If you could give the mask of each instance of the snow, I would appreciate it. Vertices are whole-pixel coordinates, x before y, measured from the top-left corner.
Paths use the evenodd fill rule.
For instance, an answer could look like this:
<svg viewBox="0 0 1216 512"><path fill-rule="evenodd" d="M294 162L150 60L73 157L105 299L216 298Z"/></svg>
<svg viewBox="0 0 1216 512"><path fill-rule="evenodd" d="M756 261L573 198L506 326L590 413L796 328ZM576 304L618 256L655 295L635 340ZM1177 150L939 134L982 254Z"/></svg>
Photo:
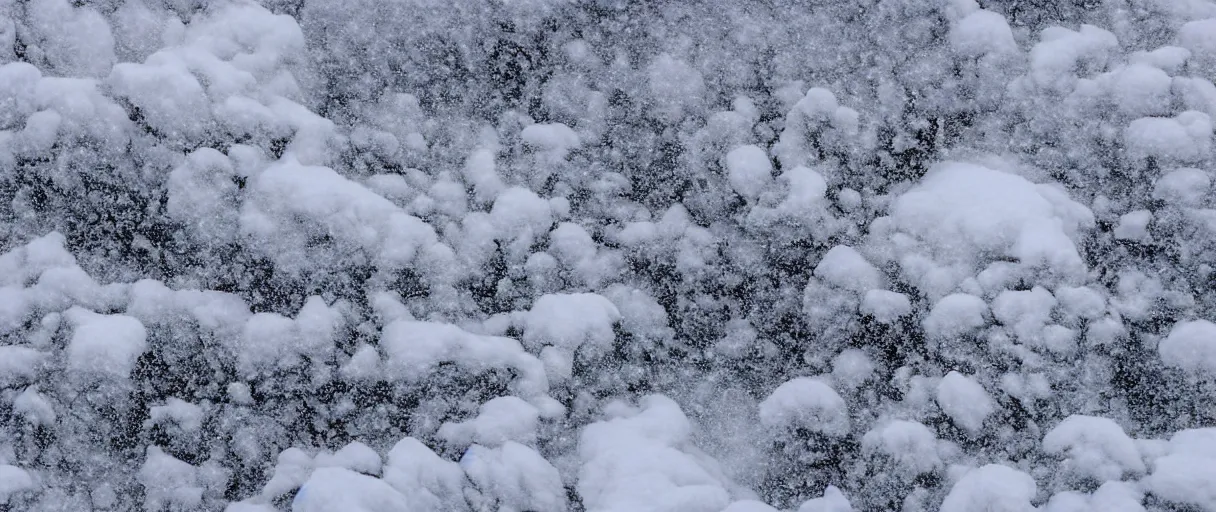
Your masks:
<svg viewBox="0 0 1216 512"><path fill-rule="evenodd" d="M991 53L996 54L1017 52L1017 47L1012 30L1005 18L998 13L981 9L967 15L956 23L952 28L950 34L950 42L955 51L967 56L978 56Z"/></svg>
<svg viewBox="0 0 1216 512"><path fill-rule="evenodd" d="M28 424L47 427L54 425L57 418L54 407L44 394L38 392L35 385L27 388L12 401L12 409L15 416L22 417Z"/></svg>
<svg viewBox="0 0 1216 512"><path fill-rule="evenodd" d="M186 509L198 507L201 502L204 489L198 485L199 472L197 468L166 453L158 447L152 446L147 448L145 461L139 472L139 481L144 487L144 498L145 508L149 510L159 510L167 508L179 508Z"/></svg>
<svg viewBox="0 0 1216 512"><path fill-rule="evenodd" d="M1148 210L1136 210L1123 215L1119 219L1119 221L1114 230L1114 235L1117 239L1141 242L1147 242L1152 241L1149 232L1149 225L1152 220L1152 212Z"/></svg>
<svg viewBox="0 0 1216 512"><path fill-rule="evenodd" d="M355 512L390 512L410 509L410 503L404 496L382 480L361 474L344 468L328 467L317 469L298 491L291 505L292 512L326 512L336 510Z"/></svg>
<svg viewBox="0 0 1216 512"><path fill-rule="evenodd" d="M856 349L846 349L832 359L832 374L833 382L846 389L856 389L873 377L876 367L874 361L863 351Z"/></svg>
<svg viewBox="0 0 1216 512"><path fill-rule="evenodd" d="M316 468L333 467L346 469L368 475L379 475L381 471L381 458L372 448L359 441L353 441L332 454L321 452L315 457L314 464Z"/></svg>
<svg viewBox="0 0 1216 512"><path fill-rule="evenodd" d="M517 397L510 396L491 399L480 406L476 417L463 422L445 423L436 434L449 443L460 445L477 444L493 448L502 446L508 442L531 444L535 442L536 432L539 424L540 412L537 408Z"/></svg>
<svg viewBox="0 0 1216 512"><path fill-rule="evenodd" d="M983 300L976 296L962 293L956 293L944 297L936 303L923 322L927 334L946 338L957 337L972 331L987 324L988 306Z"/></svg>
<svg viewBox="0 0 1216 512"><path fill-rule="evenodd" d="M1190 21L1184 24L1179 28L1176 36L1179 45L1188 50L1197 57L1196 61L1211 64L1216 63L1216 35L1216 18Z"/></svg>
<svg viewBox="0 0 1216 512"><path fill-rule="evenodd" d="M536 234L547 232L553 223L553 219L550 204L530 190L519 187L511 187L500 193L494 202L490 214L493 224L502 236L509 239L526 232Z"/></svg>
<svg viewBox="0 0 1216 512"><path fill-rule="evenodd" d="M200 406L175 398L169 398L164 405L152 406L149 410L149 421L156 425L167 420L171 421L179 427L189 432L197 432L202 426L204 411Z"/></svg>
<svg viewBox="0 0 1216 512"><path fill-rule="evenodd" d="M294 320L274 313L258 313L249 318L245 325L241 339L233 347L240 371L248 377L260 372L298 364L302 358L316 359L325 357L333 351L334 335L341 321L340 313L330 309L320 297L314 296L307 300Z"/></svg>
<svg viewBox="0 0 1216 512"><path fill-rule="evenodd" d="M0 464L0 504L7 505L13 497L23 492L32 490L36 488L33 477L26 471L18 467L6 464Z"/></svg>
<svg viewBox="0 0 1216 512"><path fill-rule="evenodd" d="M575 294L547 294L538 299L526 315L523 327L525 343L534 347L549 345L561 349L568 359L583 346L593 354L602 354L610 350L615 337L613 325L621 319L621 314L614 304L606 298L597 294L579 293Z"/></svg>
<svg viewBox="0 0 1216 512"><path fill-rule="evenodd" d="M415 438L405 438L395 444L388 454L383 473L383 480L406 497L412 505L425 510L466 510L467 506L462 491L466 478L463 470L458 464L441 458Z"/></svg>
<svg viewBox="0 0 1216 512"><path fill-rule="evenodd" d="M849 501L837 487L829 485L824 491L823 496L809 500L802 504L797 510L797 512L853 512L853 509Z"/></svg>
<svg viewBox="0 0 1216 512"><path fill-rule="evenodd" d="M940 380L936 392L936 401L939 406L953 421L958 426L972 435L977 434L983 427L985 420L995 411L995 405L992 399L984 388L972 378L955 371L951 371Z"/></svg>
<svg viewBox="0 0 1216 512"><path fill-rule="evenodd" d="M563 152L578 147L580 143L578 135L567 125L560 123L550 123L548 124L535 124L525 127L521 132L520 136L525 143L544 150Z"/></svg>
<svg viewBox="0 0 1216 512"><path fill-rule="evenodd" d="M560 512L567 509L566 494L559 471L531 448L509 440L499 448L488 448L473 444L460 459L460 465L465 471L469 479L480 491L483 499L489 499L502 510L533 510L537 512Z"/></svg>
<svg viewBox="0 0 1216 512"><path fill-rule="evenodd" d="M833 285L860 293L883 288L884 277L878 269L870 263L854 248L843 245L838 245L829 250L814 269L814 275Z"/></svg>
<svg viewBox="0 0 1216 512"><path fill-rule="evenodd" d="M31 347L10 345L0 345L0 387L4 388L17 386L35 380L50 354L38 350Z"/></svg>
<svg viewBox="0 0 1216 512"><path fill-rule="evenodd" d="M941 467L942 462L937 445L937 439L932 430L919 422L903 420L893 420L866 433L862 440L862 449L869 453L879 453L891 459L899 471L910 477L931 472Z"/></svg>
<svg viewBox="0 0 1216 512"><path fill-rule="evenodd" d="M1143 117L1131 122L1124 131L1124 140L1131 155L1138 158L1155 158L1161 161L1189 163L1200 160L1211 151L1213 126L1209 115L1198 111L1185 111L1172 118L1160 117Z"/></svg>
<svg viewBox="0 0 1216 512"><path fill-rule="evenodd" d="M812 431L837 436L847 434L850 428L850 422L847 405L842 397L828 385L816 378L800 377L786 382L777 387L760 405L760 422L769 428L805 428Z"/></svg>
<svg viewBox="0 0 1216 512"><path fill-rule="evenodd" d="M1172 78L1163 70L1147 65L1141 64L1133 64L1115 73L1111 86L1112 99L1125 115L1136 117L1163 115L1170 110Z"/></svg>
<svg viewBox="0 0 1216 512"><path fill-rule="evenodd" d="M340 241L362 249L378 264L388 268L399 268L411 262L417 254L436 242L434 230L418 218L407 214L394 204L357 183L349 180L327 167L304 165L290 158L285 158L267 168L250 180L245 193L250 197L243 204L240 220L240 233L256 242L252 245L288 272L297 271L315 263L307 260L307 232L318 227Z"/></svg>
<svg viewBox="0 0 1216 512"><path fill-rule="evenodd" d="M492 368L509 368L518 375L511 385L521 397L537 407L545 418L560 413L562 407L547 395L548 385L544 365L538 359L524 351L519 342L509 338L475 335L450 324L401 320L390 323L383 329L379 345L385 356L384 366L386 374L393 379L417 384L442 363L448 362L474 370L484 370Z"/></svg>
<svg viewBox="0 0 1216 512"><path fill-rule="evenodd" d="M1193 506L1204 510L1216 508L1216 458L1216 428L1180 430L1169 440L1169 453L1155 461L1152 474L1146 479L1147 486L1152 494L1169 502Z"/></svg>
<svg viewBox="0 0 1216 512"><path fill-rule="evenodd" d="M1098 481L1119 480L1126 474L1137 475L1145 473L1145 467L1135 443L1118 424L1107 418L1079 415L1071 415L1049 431L1043 439L1043 449L1047 453L1065 456L1065 470L1086 477L1093 478Z"/></svg>
<svg viewBox="0 0 1216 512"><path fill-rule="evenodd" d="M1209 0L1061 3L1047 10L971 0L818 3L810 10L785 2L689 2L653 8L620 1L480 0L448 10L436 0L324 2L0 0L0 416L0 510L526 510L651 511L1056 510L1216 509L1211 394L1216 381L1214 152L1216 5Z"/></svg>
<svg viewBox="0 0 1216 512"><path fill-rule="evenodd" d="M723 163L728 175L729 182L734 191L750 201L755 201L772 180L772 164L765 150L755 145L745 145L733 149L725 155Z"/></svg>
<svg viewBox="0 0 1216 512"><path fill-rule="evenodd" d="M1084 264L1074 242L1082 229L1094 226L1094 217L1088 209L1072 201L1064 192L1047 185L1037 185L1020 176L973 164L947 161L931 170L916 187L900 196L892 206L891 216L901 230L946 251L943 255L974 268L984 252L1015 258L1027 266L1046 266L1065 275L1084 275Z"/></svg>
<svg viewBox="0 0 1216 512"><path fill-rule="evenodd" d="M778 510L762 502L753 500L741 500L730 504L730 505L720 512L778 512Z"/></svg>
<svg viewBox="0 0 1216 512"><path fill-rule="evenodd" d="M1154 185L1153 198L1165 201L1169 204L1184 207L1199 207L1207 197L1212 185L1211 177L1203 171L1195 168L1180 168L1169 172L1158 178Z"/></svg>
<svg viewBox="0 0 1216 512"><path fill-rule="evenodd" d="M990 464L967 472L961 479L954 484L941 506L940 512L968 512L976 510L987 510L993 512L1029 512L1035 510L1030 502L1037 492L1037 486L1033 478L1027 474L1007 466L996 464Z"/></svg>
<svg viewBox="0 0 1216 512"><path fill-rule="evenodd" d="M587 425L579 437L578 452L581 463L576 489L587 512L653 512L676 510L684 512L721 511L731 502L721 479L708 469L698 457L682 448L689 442L691 424L675 402L665 397L654 395L642 400L640 411L624 405L621 416Z"/></svg>
<svg viewBox="0 0 1216 512"><path fill-rule="evenodd" d="M101 315L77 306L65 312L65 316L74 328L66 351L68 368L79 375L121 379L129 378L137 360L148 348L146 328L137 319L124 315Z"/></svg>
<svg viewBox="0 0 1216 512"><path fill-rule="evenodd" d="M1176 323L1165 338L1158 344L1158 351L1162 360L1166 365L1206 377L1216 376L1216 324L1207 320L1201 319Z"/></svg>
<svg viewBox="0 0 1216 512"><path fill-rule="evenodd" d="M912 312L911 302L906 294L884 290L872 289L865 292L860 308L861 313L874 317L878 321L884 323L892 323Z"/></svg>

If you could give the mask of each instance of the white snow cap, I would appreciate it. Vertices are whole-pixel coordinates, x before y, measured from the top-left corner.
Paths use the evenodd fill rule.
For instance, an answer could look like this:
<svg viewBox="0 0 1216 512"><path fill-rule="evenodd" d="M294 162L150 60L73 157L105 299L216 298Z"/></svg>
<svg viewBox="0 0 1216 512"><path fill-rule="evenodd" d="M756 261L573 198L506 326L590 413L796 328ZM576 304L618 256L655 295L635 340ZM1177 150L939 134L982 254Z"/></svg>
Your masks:
<svg viewBox="0 0 1216 512"><path fill-rule="evenodd" d="M412 506L420 510L449 510L454 511L467 510L467 504L461 491L467 482L463 469L457 463L441 458L430 449L415 438L405 438L397 443L388 453L387 462L383 470L383 480L401 493L406 496Z"/></svg>
<svg viewBox="0 0 1216 512"><path fill-rule="evenodd" d="M1216 377L1216 325L1209 320L1197 320L1180 322L1174 325L1169 334L1158 344L1158 351L1165 364L1192 373L1208 377Z"/></svg>
<svg viewBox="0 0 1216 512"><path fill-rule="evenodd" d="M499 510L530 510L538 512L561 512L567 509L566 494L559 471L533 449L515 442L508 441L498 448L488 448L478 445L471 446L461 458L460 465L480 492L487 505L496 504Z"/></svg>
<svg viewBox="0 0 1216 512"><path fill-rule="evenodd" d="M0 505L6 505L17 494L35 489L35 484L33 479L28 472L18 467L6 464L0 464Z"/></svg>
<svg viewBox="0 0 1216 512"><path fill-rule="evenodd" d="M560 123L550 123L548 124L533 124L524 128L521 133L522 140L527 144L541 149L560 152L578 147L580 143L577 133L567 125Z"/></svg>
<svg viewBox="0 0 1216 512"><path fill-rule="evenodd" d="M910 477L933 471L941 466L942 461L938 452L936 435L926 426L916 421L893 420L866 433L862 441L862 449L868 453L880 453L890 458L898 470Z"/></svg>
<svg viewBox="0 0 1216 512"><path fill-rule="evenodd" d="M884 278L882 273L854 248L844 245L838 245L829 250L814 269L814 275L833 285L860 293L883 288Z"/></svg>
<svg viewBox="0 0 1216 512"><path fill-rule="evenodd" d="M1030 503L1037 491L1036 482L1030 475L1003 465L990 464L970 471L954 484L941 506L940 512L973 512L979 510L985 510L991 512L1032 512L1036 508Z"/></svg>
<svg viewBox="0 0 1216 512"><path fill-rule="evenodd" d="M1046 434L1043 440L1043 448L1046 453L1066 455L1066 470L1082 476L1094 478L1098 481L1119 480L1127 473L1138 475L1146 470L1135 443L1118 424L1107 418L1079 415L1071 415Z"/></svg>
<svg viewBox="0 0 1216 512"><path fill-rule="evenodd" d="M1213 124L1209 114L1196 111L1185 111L1172 118L1158 117L1144 117L1131 122L1124 130L1124 138L1130 155L1139 158L1155 158L1162 162L1177 162L1186 163L1197 162L1210 155L1212 144Z"/></svg>
<svg viewBox="0 0 1216 512"><path fill-rule="evenodd" d="M65 313L66 317L75 327L72 337L67 348L68 368L81 375L97 376L124 379L129 377L139 357L147 348L147 331L140 321L132 317L124 315L103 315L78 307L74 307Z"/></svg>
<svg viewBox="0 0 1216 512"><path fill-rule="evenodd" d="M850 422L847 406L843 398L827 384L816 378L801 377L793 379L782 384L760 404L759 415L763 425L773 428L783 428L802 427L817 432L838 436L846 435L850 429Z"/></svg>
<svg viewBox="0 0 1216 512"><path fill-rule="evenodd" d="M830 485L825 489L822 497L811 499L805 502L799 507L797 512L853 512L853 509L849 501L837 487Z"/></svg>
<svg viewBox="0 0 1216 512"><path fill-rule="evenodd" d="M1167 173L1157 180L1154 186L1153 197L1167 202L1173 205L1185 207L1199 207L1207 197L1212 185L1211 177L1203 171L1195 168L1180 168Z"/></svg>
<svg viewBox="0 0 1216 512"><path fill-rule="evenodd" d="M326 467L317 469L299 490L293 500L291 508L292 512L329 512L340 510L348 512L395 512L403 510L411 510L411 504L404 496L382 480L340 467Z"/></svg>
<svg viewBox="0 0 1216 512"><path fill-rule="evenodd" d="M936 399L939 406L959 427L972 434L978 433L982 427L985 419L995 410L995 404L984 388L973 379L955 371L951 371L938 383Z"/></svg>
<svg viewBox="0 0 1216 512"><path fill-rule="evenodd" d="M906 294L884 290L873 289L866 292L861 303L860 311L864 314L870 315L876 320L882 323L891 323L911 313L912 308L910 300Z"/></svg>
<svg viewBox="0 0 1216 512"><path fill-rule="evenodd" d="M945 261L956 261L971 268L967 275L972 275L984 252L1015 258L1025 265L1046 267L1067 276L1085 277L1085 266L1074 242L1082 230L1094 226L1094 215L1085 207L1073 201L1060 189L1047 185L1037 185L1017 175L963 162L945 162L934 167L917 186L900 196L892 205L891 216L897 228L927 243L940 253L939 258Z"/></svg>
<svg viewBox="0 0 1216 512"><path fill-rule="evenodd" d="M745 145L736 148L727 153L723 160L731 187L739 194L750 201L755 201L772 180L773 167L768 155L761 147L754 145Z"/></svg>
<svg viewBox="0 0 1216 512"><path fill-rule="evenodd" d="M589 344L599 351L608 348L614 339L613 324L621 318L620 312L613 303L601 295L588 293L576 294L547 294L537 300L527 314L524 326L524 341L532 346L551 345L567 349L572 353L584 344Z"/></svg>
<svg viewBox="0 0 1216 512"><path fill-rule="evenodd" d="M1216 510L1216 427L1178 431L1169 440L1168 453L1155 461L1153 473L1146 480L1149 489L1153 494L1170 502L1195 506L1203 510Z"/></svg>
<svg viewBox="0 0 1216 512"><path fill-rule="evenodd" d="M691 424L674 400L658 395L652 395L642 400L640 411L620 403L615 404L619 417L595 423L586 427L580 437L578 452L582 462L576 489L588 512L663 511L673 510L704 511L719 511L729 505L730 497L725 489L723 480L689 444Z"/></svg>
<svg viewBox="0 0 1216 512"><path fill-rule="evenodd" d="M465 422L446 423L439 429L438 436L448 442L458 444L470 444L474 443L491 447L498 447L509 441L529 444L534 442L539 421L540 413L536 407L517 397L509 396L494 398L480 406L478 416Z"/></svg>
<svg viewBox="0 0 1216 512"><path fill-rule="evenodd" d="M993 11L979 9L967 15L955 24L950 33L950 41L954 50L960 54L967 56L978 56L991 53L998 53L1009 54L1017 52L1018 48L1011 28L1003 16Z"/></svg>
<svg viewBox="0 0 1216 512"><path fill-rule="evenodd" d="M962 293L956 293L947 296L938 301L922 323L928 335L947 338L956 337L973 331L987 324L988 306L983 300L976 296Z"/></svg>

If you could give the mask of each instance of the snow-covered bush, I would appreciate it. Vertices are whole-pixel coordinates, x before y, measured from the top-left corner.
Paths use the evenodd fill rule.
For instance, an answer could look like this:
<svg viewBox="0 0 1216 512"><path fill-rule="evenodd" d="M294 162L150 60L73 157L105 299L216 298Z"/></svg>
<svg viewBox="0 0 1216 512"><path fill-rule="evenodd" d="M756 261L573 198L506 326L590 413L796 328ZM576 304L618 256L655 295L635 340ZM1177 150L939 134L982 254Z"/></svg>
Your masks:
<svg viewBox="0 0 1216 512"><path fill-rule="evenodd" d="M1216 393L1216 4L1211 0L938 0L662 3L604 0L503 2L215 0L0 1L0 510L297 510L729 511L1216 510L1212 393Z"/></svg>

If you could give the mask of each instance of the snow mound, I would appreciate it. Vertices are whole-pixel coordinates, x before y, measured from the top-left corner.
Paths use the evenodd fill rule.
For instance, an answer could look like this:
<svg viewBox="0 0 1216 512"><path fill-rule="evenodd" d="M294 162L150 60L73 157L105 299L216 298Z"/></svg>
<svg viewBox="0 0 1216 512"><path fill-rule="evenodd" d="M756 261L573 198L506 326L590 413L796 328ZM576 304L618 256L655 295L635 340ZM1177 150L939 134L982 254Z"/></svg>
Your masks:
<svg viewBox="0 0 1216 512"><path fill-rule="evenodd" d="M292 512L328 512L338 510L349 512L394 512L404 510L411 510L411 504L404 496L382 480L340 467L318 468L298 491L291 505Z"/></svg>
<svg viewBox="0 0 1216 512"><path fill-rule="evenodd" d="M937 385L936 401L941 408L959 427L972 434L978 433L982 429L985 419L995 411L995 404L985 389L972 378L951 370Z"/></svg>
<svg viewBox="0 0 1216 512"><path fill-rule="evenodd" d="M1153 158L1163 162L1191 163L1199 161L1209 156L1212 149L1213 124L1208 114L1196 111L1185 111L1172 118L1160 117L1143 117L1132 122L1124 129L1124 138L1130 155L1139 159Z"/></svg>
<svg viewBox="0 0 1216 512"><path fill-rule="evenodd" d="M610 351L615 337L614 324L621 319L621 313L611 301L601 295L588 293L571 294L547 294L537 300L524 318L524 342L531 348L547 347L542 357L552 378L559 379L567 378L576 352L581 352L589 357L596 357Z"/></svg>
<svg viewBox="0 0 1216 512"><path fill-rule="evenodd" d="M1207 377L1216 377L1216 324L1207 320L1196 320L1176 323L1166 337L1158 344L1158 351L1163 362L1167 365Z"/></svg>
<svg viewBox="0 0 1216 512"><path fill-rule="evenodd" d="M812 431L835 436L844 436L850 431L850 422L847 406L843 398L832 387L815 378L801 377L793 379L782 384L761 402L759 411L761 423L770 428L806 428Z"/></svg>
<svg viewBox="0 0 1216 512"><path fill-rule="evenodd" d="M853 248L845 245L838 245L829 250L814 269L814 275L833 285L860 293L883 288L884 277L880 271Z"/></svg>
<svg viewBox="0 0 1216 512"><path fill-rule="evenodd" d="M862 447L865 452L882 454L891 459L898 470L910 478L936 470L941 466L942 461L938 452L937 439L933 431L919 422L903 420L893 420L866 433L862 440Z"/></svg>
<svg viewBox="0 0 1216 512"><path fill-rule="evenodd" d="M14 495L35 489L35 484L33 479L28 472L18 467L6 464L0 464L0 505L7 505Z"/></svg>
<svg viewBox="0 0 1216 512"><path fill-rule="evenodd" d="M1211 428L1185 430L1175 433L1169 441L1168 453L1155 461L1153 472L1147 479L1148 489L1152 494L1169 502L1193 506L1205 510L1216 510L1216 429Z"/></svg>
<svg viewBox="0 0 1216 512"><path fill-rule="evenodd" d="M969 163L945 162L932 169L918 185L895 200L891 208L891 217L898 229L930 245L940 261L965 266L965 275L973 275L989 254L1016 259L1026 266L1045 267L1066 277L1085 278L1085 266L1075 243L1083 230L1094 226L1094 215L1085 207L1073 201L1061 190L1052 186L1035 184L1020 176ZM913 275L913 282L921 282L925 277Z"/></svg>
<svg viewBox="0 0 1216 512"><path fill-rule="evenodd" d="M65 317L75 327L67 349L68 368L80 375L120 379L129 378L138 358L147 348L147 331L141 322L133 317L124 315L103 315L78 307L74 307L65 313Z"/></svg>
<svg viewBox="0 0 1216 512"><path fill-rule="evenodd" d="M1033 478L1025 473L1000 464L989 464L966 473L951 489L942 504L939 512L972 512L978 510L985 510L991 512L1032 512L1036 508L1030 503L1037 491L1037 486Z"/></svg>
<svg viewBox="0 0 1216 512"><path fill-rule="evenodd" d="M460 465L482 495L474 499L483 503L477 509L490 509L491 504L499 510L529 510L539 512L560 512L566 510L566 492L557 469L533 449L515 442L508 441L500 447L491 449L475 444L467 450L461 459Z"/></svg>
<svg viewBox="0 0 1216 512"><path fill-rule="evenodd" d="M477 416L467 421L444 424L437 433L439 437L450 443L457 444L478 444L493 447L498 447L510 442L529 444L534 443L539 422L540 413L537 408L517 397L496 397L481 405Z"/></svg>
<svg viewBox="0 0 1216 512"><path fill-rule="evenodd" d="M548 381L544 365L537 358L526 352L518 342L510 338L475 335L450 324L401 320L386 325L381 334L380 347L385 355L385 371L391 379L415 384L420 382L442 363L452 363L476 372L499 368L512 369L517 376L510 385L514 393L538 408L545 418L562 413L563 407L548 395Z"/></svg>
<svg viewBox="0 0 1216 512"><path fill-rule="evenodd" d="M745 145L734 149L727 153L722 162L727 171L728 180L731 186L737 193L750 201L755 201L772 180L773 167L768 155L763 149L755 145Z"/></svg>
<svg viewBox="0 0 1216 512"><path fill-rule="evenodd" d="M825 489L822 497L810 499L802 504L797 510L797 512L854 512L851 504L845 495L835 486L830 485Z"/></svg>
<svg viewBox="0 0 1216 512"><path fill-rule="evenodd" d="M421 510L468 510L462 491L467 481L463 470L458 463L441 458L415 438L405 438L394 445L388 454L383 473L383 480L408 498L411 504Z"/></svg>
<svg viewBox="0 0 1216 512"><path fill-rule="evenodd" d="M240 218L240 230L249 240L249 247L276 262L276 271L298 272L325 261L309 249L313 237L327 236L346 247L363 251L368 259L384 269L400 269L413 262L416 256L437 243L437 237L432 227L416 217L409 215L390 201L327 167L304 165L291 158L286 158L266 168L250 180Z"/></svg>
<svg viewBox="0 0 1216 512"><path fill-rule="evenodd" d="M1146 469L1134 442L1117 423L1107 418L1078 415L1071 415L1047 433L1043 440L1043 448L1046 453L1066 455L1066 470L1098 481L1119 480L1126 474L1142 474Z"/></svg>
<svg viewBox="0 0 1216 512"><path fill-rule="evenodd" d="M953 338L973 331L987 324L988 306L983 300L976 296L962 293L955 293L942 298L936 303L923 322L926 333L932 336L947 338Z"/></svg>
<svg viewBox="0 0 1216 512"><path fill-rule="evenodd" d="M675 510L686 512L719 512L731 502L723 481L688 444L691 428L689 421L676 403L666 397L655 395L642 399L641 410L625 407L622 416L586 426L580 437L578 451L582 463L576 488L588 512L657 512Z"/></svg>

